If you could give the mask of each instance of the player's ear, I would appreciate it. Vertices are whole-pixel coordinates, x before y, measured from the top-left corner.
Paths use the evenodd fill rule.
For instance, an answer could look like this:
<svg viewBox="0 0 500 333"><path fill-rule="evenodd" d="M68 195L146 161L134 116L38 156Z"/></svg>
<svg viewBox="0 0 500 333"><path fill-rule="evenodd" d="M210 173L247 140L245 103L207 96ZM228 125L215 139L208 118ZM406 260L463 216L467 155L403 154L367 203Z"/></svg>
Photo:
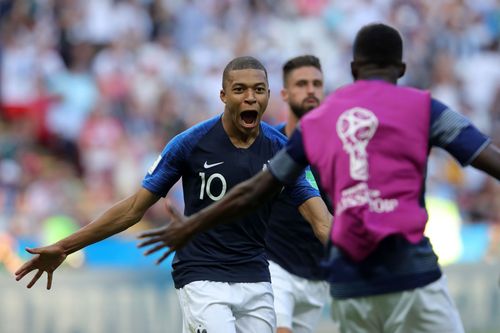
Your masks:
<svg viewBox="0 0 500 333"><path fill-rule="evenodd" d="M354 80L357 80L358 74L358 66L356 62L354 61L352 61L351 64L351 73Z"/></svg>
<svg viewBox="0 0 500 333"><path fill-rule="evenodd" d="M226 104L226 95L224 89L221 89L220 92L220 98L223 103Z"/></svg>
<svg viewBox="0 0 500 333"><path fill-rule="evenodd" d="M281 97L284 102L288 103L289 98L289 94L287 89L286 88L282 88L284 89L281 89L280 93Z"/></svg>
<svg viewBox="0 0 500 333"><path fill-rule="evenodd" d="M402 62L399 66L398 71L399 69L398 76L399 74L398 78L400 78L405 74L406 70L406 63Z"/></svg>

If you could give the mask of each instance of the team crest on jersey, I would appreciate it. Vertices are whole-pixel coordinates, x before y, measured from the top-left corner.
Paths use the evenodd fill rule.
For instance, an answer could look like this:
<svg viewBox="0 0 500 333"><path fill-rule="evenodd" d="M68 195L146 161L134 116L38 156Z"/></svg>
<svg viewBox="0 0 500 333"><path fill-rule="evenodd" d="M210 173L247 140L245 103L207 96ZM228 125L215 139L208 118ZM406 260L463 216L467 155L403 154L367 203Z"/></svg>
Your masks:
<svg viewBox="0 0 500 333"><path fill-rule="evenodd" d="M149 169L148 172L150 175L154 172L162 158L162 157L160 154L158 157Z"/></svg>

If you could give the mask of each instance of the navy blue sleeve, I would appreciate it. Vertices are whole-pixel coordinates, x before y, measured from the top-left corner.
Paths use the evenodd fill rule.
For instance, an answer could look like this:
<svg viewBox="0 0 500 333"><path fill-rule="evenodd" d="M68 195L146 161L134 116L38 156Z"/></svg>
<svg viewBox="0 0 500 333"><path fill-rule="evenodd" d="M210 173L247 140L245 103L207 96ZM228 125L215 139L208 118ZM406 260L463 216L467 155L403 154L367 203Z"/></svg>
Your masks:
<svg viewBox="0 0 500 333"><path fill-rule="evenodd" d="M316 188L316 184L311 182L307 177L305 172L303 171L298 177L295 182L289 185L285 185L284 193L290 197L293 205L295 206L299 206L309 199L315 197L321 196L318 189Z"/></svg>
<svg viewBox="0 0 500 333"><path fill-rule="evenodd" d="M150 168L142 183L143 187L156 194L161 196L165 196L173 185L179 180L187 166L188 158L190 158L193 149L203 137L216 123L220 121L221 115L213 117L190 128L174 137L166 146L160 155Z"/></svg>
<svg viewBox="0 0 500 333"><path fill-rule="evenodd" d="M286 149L291 158L298 164L304 167L308 165L309 162L306 156L305 150L303 144L303 139L301 130L299 124L296 128L292 134L287 144Z"/></svg>
<svg viewBox="0 0 500 333"><path fill-rule="evenodd" d="M180 178L182 174L183 166L191 149L188 141L183 133L181 133L172 139L166 146L151 167L142 182L142 186L151 192L163 197L167 194L170 189Z"/></svg>
<svg viewBox="0 0 500 333"><path fill-rule="evenodd" d="M309 199L313 197L321 197L320 193L315 182L307 178L306 172L302 172L298 177L295 183L291 185L286 185L284 191L291 199L294 206L299 206L303 203Z"/></svg>
<svg viewBox="0 0 500 333"><path fill-rule="evenodd" d="M302 142L302 135L298 126L288 141L285 147L272 158L268 166L270 171L276 179L285 184L291 184L301 175L308 164Z"/></svg>
<svg viewBox="0 0 500 333"><path fill-rule="evenodd" d="M307 177L307 170L308 172L307 164L301 164L297 163L294 157L298 157L297 152L302 151L303 156L306 157L302 147L302 141L300 131L296 130L284 148L279 151L270 161L268 165L268 168L275 178L286 185L285 190L286 194L291 198L294 205L298 206L307 200L313 197L320 196L314 177ZM293 148L297 143L293 144L297 139L296 132L299 132L300 145L300 149Z"/></svg>
<svg viewBox="0 0 500 333"><path fill-rule="evenodd" d="M451 154L461 165L465 166L470 164L477 156L491 141L487 136L482 133L466 118L460 114L450 109L449 107L437 100L431 99L431 106L430 145L441 147Z"/></svg>

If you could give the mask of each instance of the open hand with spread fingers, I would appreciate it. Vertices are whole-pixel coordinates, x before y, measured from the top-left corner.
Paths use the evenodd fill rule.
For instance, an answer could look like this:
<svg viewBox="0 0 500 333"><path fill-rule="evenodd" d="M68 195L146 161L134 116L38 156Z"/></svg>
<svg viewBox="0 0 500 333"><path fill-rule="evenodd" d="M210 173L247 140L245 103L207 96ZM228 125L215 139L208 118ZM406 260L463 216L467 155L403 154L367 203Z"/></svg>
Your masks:
<svg viewBox="0 0 500 333"><path fill-rule="evenodd" d="M169 249L157 260L157 264L159 264L169 256L170 254L186 245L187 243L193 235L190 227L188 223L184 223L186 219L183 215L178 212L168 200L165 205L170 222L167 226L157 229L145 232L139 235L138 238L145 240L138 245L139 249L150 246L155 246L144 252L146 256L154 253L164 248Z"/></svg>
<svg viewBox="0 0 500 333"><path fill-rule="evenodd" d="M29 273L34 270L38 270L35 275L27 286L27 288L31 288L46 271L48 276L46 289L51 290L53 272L60 266L67 256L61 247L57 245L51 245L44 247L31 249L26 247L26 251L34 255L34 257L24 264L15 272L16 280L20 280Z"/></svg>

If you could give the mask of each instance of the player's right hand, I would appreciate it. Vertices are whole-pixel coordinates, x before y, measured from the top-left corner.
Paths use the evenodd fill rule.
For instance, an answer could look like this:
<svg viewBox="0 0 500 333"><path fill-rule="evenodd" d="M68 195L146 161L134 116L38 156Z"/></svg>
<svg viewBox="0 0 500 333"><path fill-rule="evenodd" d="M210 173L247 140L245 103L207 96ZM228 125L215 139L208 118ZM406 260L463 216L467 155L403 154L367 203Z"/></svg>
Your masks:
<svg viewBox="0 0 500 333"><path fill-rule="evenodd" d="M43 274L43 272L47 272L48 277L47 280L47 289L51 290L53 270L54 271L60 266L67 256L61 247L56 245L49 245L49 246L38 248L26 248L26 251L34 255L36 255L23 265L15 272L16 280L17 281L21 280L27 274L34 270L38 270L38 271L27 286L27 288L31 288Z"/></svg>
<svg viewBox="0 0 500 333"><path fill-rule="evenodd" d="M159 264L169 256L170 254L186 245L193 235L189 227L189 224L185 223L186 218L176 210L172 204L167 200L165 206L170 222L167 226L158 229L145 232L139 235L138 238L145 240L137 246L141 248L154 245L154 247L148 250L143 254L147 256L154 253L162 249L167 248L167 251L158 259L156 263Z"/></svg>

